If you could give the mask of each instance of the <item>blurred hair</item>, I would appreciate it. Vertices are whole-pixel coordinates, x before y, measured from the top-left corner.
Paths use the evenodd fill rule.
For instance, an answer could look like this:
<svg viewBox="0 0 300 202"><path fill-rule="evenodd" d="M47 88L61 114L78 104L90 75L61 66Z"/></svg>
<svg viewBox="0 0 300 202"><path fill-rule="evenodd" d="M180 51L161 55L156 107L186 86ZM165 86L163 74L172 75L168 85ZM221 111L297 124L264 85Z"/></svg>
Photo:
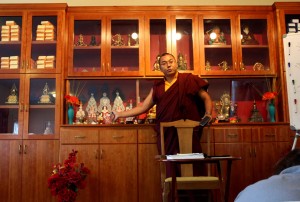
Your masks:
<svg viewBox="0 0 300 202"><path fill-rule="evenodd" d="M294 149L288 153L281 159L276 163L274 168L274 172L273 174L277 175L279 174L285 169L293 166L300 165L300 149Z"/></svg>

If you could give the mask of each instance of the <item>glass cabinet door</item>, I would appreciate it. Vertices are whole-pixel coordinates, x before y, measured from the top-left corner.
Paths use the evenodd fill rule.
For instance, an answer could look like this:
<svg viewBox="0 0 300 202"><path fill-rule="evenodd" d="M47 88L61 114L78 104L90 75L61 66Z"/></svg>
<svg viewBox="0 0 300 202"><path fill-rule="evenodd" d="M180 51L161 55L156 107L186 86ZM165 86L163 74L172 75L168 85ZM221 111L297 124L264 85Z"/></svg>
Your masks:
<svg viewBox="0 0 300 202"><path fill-rule="evenodd" d="M24 13L9 13L1 12L0 17L0 28L1 32L0 43L0 58L1 62L0 69L0 73L19 73L24 67L23 58L26 56L22 50L23 46L21 42L25 40L26 26L26 18Z"/></svg>
<svg viewBox="0 0 300 202"><path fill-rule="evenodd" d="M232 19L230 18L218 19L206 17L203 20L203 25L204 31L203 29L204 51L204 56L205 60L201 72L203 75L216 74L232 74L232 71L234 71L234 61L236 56L233 53L233 48L235 44L233 40L232 41L233 36Z"/></svg>
<svg viewBox="0 0 300 202"><path fill-rule="evenodd" d="M27 22L28 28L27 30L26 59L24 63L27 73L59 73L61 70L61 59L63 50L62 45L63 28L62 24L64 23L62 19L64 14L60 12L28 12L28 18Z"/></svg>
<svg viewBox="0 0 300 202"><path fill-rule="evenodd" d="M195 64L194 63L195 59L194 56L196 51L197 53L198 47L194 45L196 44L193 37L193 33L195 32L195 26L197 23L195 18L185 18L181 19L177 18L176 21L176 26L175 33L173 33L173 40L175 40L176 48L176 50L175 48L177 54L174 56L177 56L178 70L181 71L191 71L193 72L195 68Z"/></svg>
<svg viewBox="0 0 300 202"><path fill-rule="evenodd" d="M22 83L23 80L19 77L15 75L6 75L6 78L0 78L0 89L1 93L0 104L0 138L9 139L16 139L21 138L22 132L23 110L24 112L23 105L23 101L22 88L23 84Z"/></svg>
<svg viewBox="0 0 300 202"><path fill-rule="evenodd" d="M146 75L149 76L161 76L163 75L160 70L159 61L160 55L163 53L172 51L171 50L171 40L170 21L170 17L166 16L167 17L152 17L152 16L146 18L145 30L147 30L145 34L145 38L146 56L145 58L146 62Z"/></svg>
<svg viewBox="0 0 300 202"><path fill-rule="evenodd" d="M105 75L105 62L101 58L103 45L102 38L103 19L81 19L83 18L77 19L77 16L76 19L70 20L69 29L70 29L69 40L69 54L68 67L69 75L91 75L96 73L98 75Z"/></svg>
<svg viewBox="0 0 300 202"><path fill-rule="evenodd" d="M272 70L274 66L274 61L269 59L272 58L273 53L272 52L273 43L270 42L272 33L270 33L270 28L271 18L270 20L266 14L262 16L258 15L254 16L241 16L239 24L240 24L240 39L239 43L241 48L237 50L241 53L241 57L238 65L238 69L241 73L250 74L268 74L272 73Z"/></svg>
<svg viewBox="0 0 300 202"><path fill-rule="evenodd" d="M107 38L107 61L105 65L106 71L106 75L114 76L136 76L143 75L144 71L144 62L141 58L144 54L144 45L143 32L140 31L144 29L143 28L142 18L140 17L127 19L126 17L117 18L113 17L108 19Z"/></svg>
<svg viewBox="0 0 300 202"><path fill-rule="evenodd" d="M45 138L50 136L54 137L57 132L57 124L59 120L59 109L56 102L59 100L59 93L57 90L58 86L56 78L51 75L40 78L35 75L27 75L26 82L26 92L28 95L24 96L29 99L25 103L24 109L25 113L24 120L24 138L30 138L36 135L43 135Z"/></svg>

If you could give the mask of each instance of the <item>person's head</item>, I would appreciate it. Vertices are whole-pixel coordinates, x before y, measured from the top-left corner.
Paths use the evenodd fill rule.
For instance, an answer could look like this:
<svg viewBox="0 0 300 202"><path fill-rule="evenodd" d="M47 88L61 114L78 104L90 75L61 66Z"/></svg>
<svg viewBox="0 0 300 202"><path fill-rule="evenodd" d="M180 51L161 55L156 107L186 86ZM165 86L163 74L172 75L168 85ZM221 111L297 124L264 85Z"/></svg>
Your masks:
<svg viewBox="0 0 300 202"><path fill-rule="evenodd" d="M168 76L172 76L176 74L177 72L177 67L178 69L177 63L175 58L172 54L168 53L163 53L160 58L159 61L160 69L166 77Z"/></svg>
<svg viewBox="0 0 300 202"><path fill-rule="evenodd" d="M280 174L280 172L287 168L298 165L300 165L300 149L295 149L291 151L285 156L277 162L275 166L274 173L275 175Z"/></svg>

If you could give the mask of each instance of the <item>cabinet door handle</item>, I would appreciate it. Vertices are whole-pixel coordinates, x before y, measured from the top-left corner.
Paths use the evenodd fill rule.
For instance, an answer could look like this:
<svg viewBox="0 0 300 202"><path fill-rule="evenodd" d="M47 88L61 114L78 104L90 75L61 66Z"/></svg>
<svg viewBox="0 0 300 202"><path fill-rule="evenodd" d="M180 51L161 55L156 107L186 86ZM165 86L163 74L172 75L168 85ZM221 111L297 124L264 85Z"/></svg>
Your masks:
<svg viewBox="0 0 300 202"><path fill-rule="evenodd" d="M115 135L111 137L115 138L113 139L118 139L123 138L125 137L121 135L117 136L119 135Z"/></svg>
<svg viewBox="0 0 300 202"><path fill-rule="evenodd" d="M254 157L256 157L256 148L254 148Z"/></svg>
<svg viewBox="0 0 300 202"><path fill-rule="evenodd" d="M27 105L24 105L24 108L25 112L28 112L28 108Z"/></svg>
<svg viewBox="0 0 300 202"><path fill-rule="evenodd" d="M99 150L97 148L95 151L95 159L98 159L99 157Z"/></svg>
<svg viewBox="0 0 300 202"><path fill-rule="evenodd" d="M23 112L24 110L24 108L23 103L20 103L20 112Z"/></svg>
<svg viewBox="0 0 300 202"><path fill-rule="evenodd" d="M110 72L110 63L107 63L107 70L106 68L107 72Z"/></svg>
<svg viewBox="0 0 300 202"><path fill-rule="evenodd" d="M22 145L19 145L18 148L19 154L22 154Z"/></svg>
<svg viewBox="0 0 300 202"><path fill-rule="evenodd" d="M102 66L101 72L104 72L105 70L105 63L103 61Z"/></svg>
<svg viewBox="0 0 300 202"><path fill-rule="evenodd" d="M27 145L24 145L23 148L23 153L26 154L27 154Z"/></svg>
<svg viewBox="0 0 300 202"><path fill-rule="evenodd" d="M103 155L103 149L100 149L100 159L102 159Z"/></svg>
<svg viewBox="0 0 300 202"><path fill-rule="evenodd" d="M269 137L275 137L275 134L267 134L264 136Z"/></svg>
<svg viewBox="0 0 300 202"><path fill-rule="evenodd" d="M21 69L24 69L25 67L25 60L22 61Z"/></svg>
<svg viewBox="0 0 300 202"><path fill-rule="evenodd" d="M25 68L26 67L27 70L29 67L29 61L27 59L26 64Z"/></svg>
<svg viewBox="0 0 300 202"><path fill-rule="evenodd" d="M227 137L231 138L235 138L239 135L235 134L227 134Z"/></svg>
<svg viewBox="0 0 300 202"><path fill-rule="evenodd" d="M86 136L82 135L77 135L73 137L75 138L82 139L86 138Z"/></svg>

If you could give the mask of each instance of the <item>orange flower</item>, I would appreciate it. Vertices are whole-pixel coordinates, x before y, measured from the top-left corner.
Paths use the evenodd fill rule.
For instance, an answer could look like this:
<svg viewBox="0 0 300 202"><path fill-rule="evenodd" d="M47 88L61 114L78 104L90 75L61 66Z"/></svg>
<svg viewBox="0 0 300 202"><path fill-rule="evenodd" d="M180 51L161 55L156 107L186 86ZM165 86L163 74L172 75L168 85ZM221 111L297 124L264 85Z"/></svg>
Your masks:
<svg viewBox="0 0 300 202"><path fill-rule="evenodd" d="M275 97L276 97L278 93L276 92L267 92L263 94L262 99L263 100L268 100L275 99Z"/></svg>
<svg viewBox="0 0 300 202"><path fill-rule="evenodd" d="M66 95L65 98L67 103L71 104L72 105L79 105L80 104L79 99L75 96L70 95Z"/></svg>

